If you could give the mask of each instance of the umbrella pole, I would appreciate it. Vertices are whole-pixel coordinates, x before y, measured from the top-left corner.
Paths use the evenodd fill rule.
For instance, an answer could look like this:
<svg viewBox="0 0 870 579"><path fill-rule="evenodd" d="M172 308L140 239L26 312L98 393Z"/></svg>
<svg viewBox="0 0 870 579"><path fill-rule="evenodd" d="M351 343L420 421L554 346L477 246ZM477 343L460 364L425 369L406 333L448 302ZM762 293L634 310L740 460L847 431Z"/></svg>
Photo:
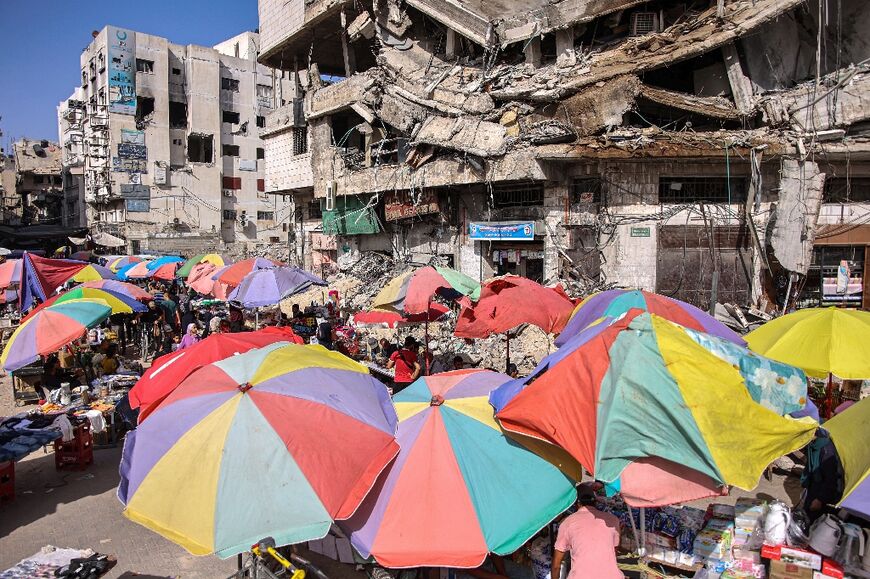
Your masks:
<svg viewBox="0 0 870 579"><path fill-rule="evenodd" d="M637 551L638 555L642 555L641 550L643 546L638 536L637 529L633 515L631 511L632 506L628 505L629 511L629 518L631 525L634 540L637 547Z"/></svg>
<svg viewBox="0 0 870 579"><path fill-rule="evenodd" d="M259 309L257 308L255 308L255 330L259 330L259 318L258 313L259 315Z"/></svg>
<svg viewBox="0 0 870 579"><path fill-rule="evenodd" d="M509 331L506 335L506 373L509 372L510 360L510 333Z"/></svg>
<svg viewBox="0 0 870 579"><path fill-rule="evenodd" d="M424 356L425 368L424 375L429 375L430 368L429 355L429 335L428 331L429 323L428 316L429 318L429 310L431 302L430 300L427 304L427 308L425 320L424 325L424 348L425 346Z"/></svg>
<svg viewBox="0 0 870 579"><path fill-rule="evenodd" d="M833 386L832 373L829 373L826 387L825 418L828 419L833 415Z"/></svg>
<svg viewBox="0 0 870 579"><path fill-rule="evenodd" d="M646 552L645 545L645 507L640 507L640 526L642 545L639 549L639 555L644 556Z"/></svg>

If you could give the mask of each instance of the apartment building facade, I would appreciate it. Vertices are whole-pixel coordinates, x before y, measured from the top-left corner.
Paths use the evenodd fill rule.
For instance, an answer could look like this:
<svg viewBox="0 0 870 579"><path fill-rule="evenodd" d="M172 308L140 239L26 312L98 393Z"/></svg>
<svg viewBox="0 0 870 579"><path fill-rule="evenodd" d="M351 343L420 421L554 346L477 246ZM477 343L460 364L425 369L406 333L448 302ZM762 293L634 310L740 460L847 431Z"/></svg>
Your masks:
<svg viewBox="0 0 870 579"><path fill-rule="evenodd" d="M96 34L81 56L81 85L58 108L59 131L64 153L65 178L72 198L78 188L89 227L128 239L128 250L193 251L219 248L240 254L261 244L286 242L286 233L282 232L280 199L265 195L263 144L259 136L268 114L288 95L287 81L257 62L259 39L256 33L246 32L212 47L175 44L164 38L108 25Z"/></svg>
<svg viewBox="0 0 870 579"><path fill-rule="evenodd" d="M288 72L299 94L293 109L267 117L266 150L267 190L295 199L296 251L307 266L352 264L362 251L378 251L420 264L439 260L481 280L504 272L576 283L582 292L619 285L657 291L708 308L713 301L779 308L798 299L812 304L848 301L870 307L867 288L870 199L865 191L870 145L866 128L870 113L859 95L870 83L868 38L846 23L870 19L858 0L846 0L819 22L819 2L757 0L636 2L632 0L480 3L421 0L364 2L259 0L262 63ZM836 269L844 261L852 274L846 292L837 293ZM814 53L819 39L837 47L816 63ZM290 141L304 132L308 149L302 154ZM826 87L822 99L812 87Z"/></svg>

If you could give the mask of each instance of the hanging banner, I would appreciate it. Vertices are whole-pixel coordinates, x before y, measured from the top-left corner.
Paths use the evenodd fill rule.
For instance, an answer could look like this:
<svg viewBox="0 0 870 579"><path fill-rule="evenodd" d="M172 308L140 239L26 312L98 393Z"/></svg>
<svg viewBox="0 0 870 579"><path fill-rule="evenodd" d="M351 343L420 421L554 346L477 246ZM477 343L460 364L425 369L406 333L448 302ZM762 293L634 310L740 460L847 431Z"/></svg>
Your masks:
<svg viewBox="0 0 870 579"><path fill-rule="evenodd" d="M121 129L121 142L127 144L141 145L145 146L145 135L144 131L133 130L127 129Z"/></svg>
<svg viewBox="0 0 870 579"><path fill-rule="evenodd" d="M429 214L439 213L440 209L438 201L437 192L430 190L421 193L416 205L408 192L390 192L385 195L384 203L385 219L388 221L394 221Z"/></svg>
<svg viewBox="0 0 870 579"><path fill-rule="evenodd" d="M108 76L109 98L108 108L109 112L134 116L136 111L135 71L135 32L108 25L107 30L108 56Z"/></svg>
<svg viewBox="0 0 870 579"><path fill-rule="evenodd" d="M535 225L533 221L526 222L473 222L469 224L469 238L473 240L490 241L498 241L502 240L515 241L533 241L535 233Z"/></svg>

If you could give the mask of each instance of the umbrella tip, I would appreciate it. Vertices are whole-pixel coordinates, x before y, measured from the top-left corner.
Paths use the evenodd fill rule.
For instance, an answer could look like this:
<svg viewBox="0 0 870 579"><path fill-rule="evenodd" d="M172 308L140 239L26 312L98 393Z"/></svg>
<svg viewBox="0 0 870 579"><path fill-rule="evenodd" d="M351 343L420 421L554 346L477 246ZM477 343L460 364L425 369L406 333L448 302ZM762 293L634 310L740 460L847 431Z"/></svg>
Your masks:
<svg viewBox="0 0 870 579"><path fill-rule="evenodd" d="M430 401L430 406L440 406L444 403L444 399L443 396L439 395L433 395Z"/></svg>
<svg viewBox="0 0 870 579"><path fill-rule="evenodd" d="M238 385L238 390L239 388L240 392L245 393L252 388L251 384L246 382L246 383Z"/></svg>

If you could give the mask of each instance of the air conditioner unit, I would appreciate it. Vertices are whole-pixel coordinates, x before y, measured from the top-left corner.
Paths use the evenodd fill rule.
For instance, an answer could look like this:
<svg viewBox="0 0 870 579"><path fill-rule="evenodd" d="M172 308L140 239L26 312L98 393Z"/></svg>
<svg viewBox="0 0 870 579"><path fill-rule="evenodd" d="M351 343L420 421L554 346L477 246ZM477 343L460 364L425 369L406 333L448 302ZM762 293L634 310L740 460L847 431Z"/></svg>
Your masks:
<svg viewBox="0 0 870 579"><path fill-rule="evenodd" d="M242 211L242 212L239 217L239 222L242 227L246 227L248 224L248 217L246 211Z"/></svg>
<svg viewBox="0 0 870 579"><path fill-rule="evenodd" d="M334 211L336 199L337 181L328 181L326 184L326 196L325 211Z"/></svg>
<svg viewBox="0 0 870 579"><path fill-rule="evenodd" d="M658 14L655 12L636 12L630 15L630 36L640 36L651 33L660 31Z"/></svg>
<svg viewBox="0 0 870 579"><path fill-rule="evenodd" d="M234 196L234 191L229 189L224 189L223 192L223 196L226 197L230 197L230 198Z"/></svg>

